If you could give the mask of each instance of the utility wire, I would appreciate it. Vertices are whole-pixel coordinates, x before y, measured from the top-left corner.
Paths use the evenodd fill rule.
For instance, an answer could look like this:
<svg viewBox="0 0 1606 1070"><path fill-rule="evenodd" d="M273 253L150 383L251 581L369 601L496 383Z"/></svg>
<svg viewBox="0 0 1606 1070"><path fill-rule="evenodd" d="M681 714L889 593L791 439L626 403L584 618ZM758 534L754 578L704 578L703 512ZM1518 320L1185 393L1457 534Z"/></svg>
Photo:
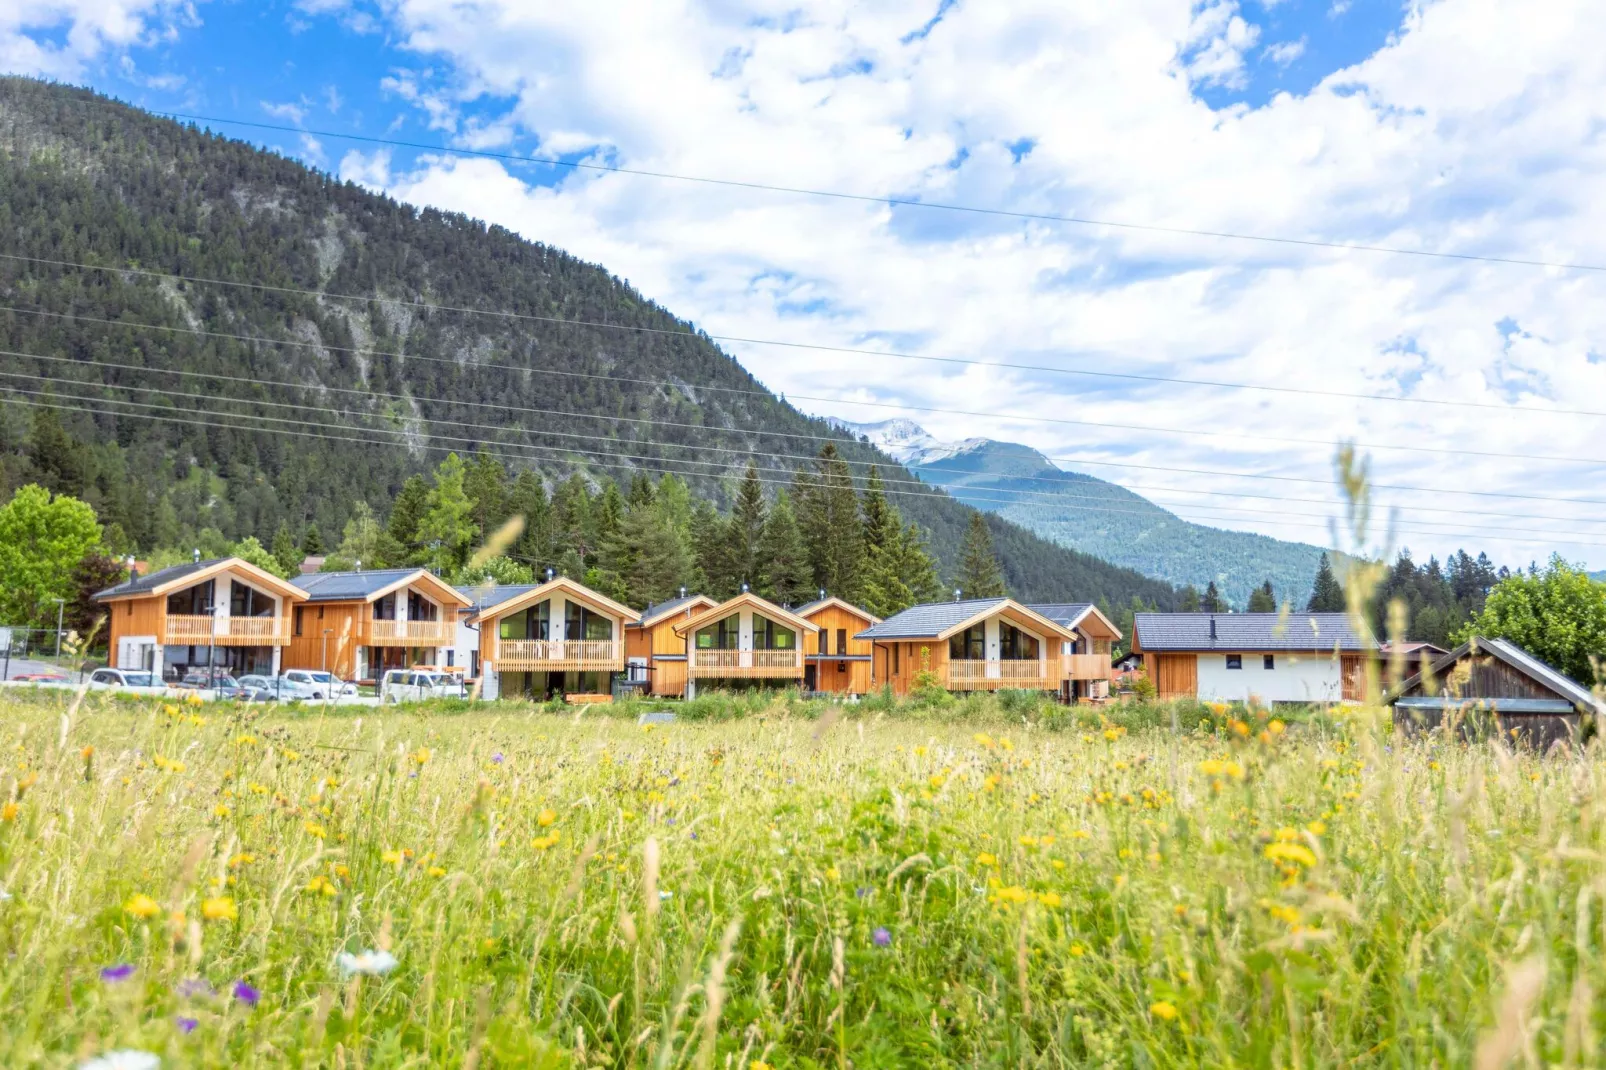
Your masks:
<svg viewBox="0 0 1606 1070"><path fill-rule="evenodd" d="M1035 506L1057 506L1069 500L1107 503L1101 511L1143 513L1149 510L1119 508L1123 503L1106 495L1079 495L1065 492L1069 482L1048 477L1020 476L1009 479L1055 483L1059 490L1020 490L930 479L901 479L883 476L884 485L944 489L957 497L956 491L971 500ZM98 387L104 390L129 390L188 401L222 403L321 412L338 419L344 417L378 419L383 417L348 409L225 395L190 393L145 386L132 386L0 370L0 377L12 378L86 388ZM751 457L756 451L752 448L699 445L650 439L621 439L607 435L592 435L497 424L472 423L449 418L423 416L410 418L434 425L448 424L458 430L482 430L496 432L521 431L535 436L607 443L620 446L656 447L731 454ZM1237 519L1231 514L1253 514L1283 517L1328 515L1282 509L1268 510L1205 503L1168 502L1160 504L1176 509L1212 510L1217 515L1199 514L1210 519ZM1487 516L1511 520L1552 520L1575 523L1606 524L1606 519L1412 507L1418 511ZM650 455L615 455L641 459L659 459L729 468L727 462L710 462L684 458L655 458ZM819 459L815 456L792 454L774 454L759 450L776 459L812 464ZM528 443L492 440L491 444L515 448L557 448ZM1280 501L1292 500L1319 504L1331 504L1319 499L1295 499L1250 495ZM369 429L389 434L407 435L405 430L381 427ZM840 458L847 464L875 467L875 462ZM1004 493L1012 497L1002 499L980 497L987 493ZM763 471L792 471L788 469L758 466ZM81 366L85 365L67 358L50 358ZM1482 533L1488 529L1470 527L1468 533ZM1231 492L1196 492L1192 493L1215 493L1224 496L1236 496ZM473 438L457 439L474 444L483 440ZM245 413L244 418L260 419L255 414ZM316 386L303 386L309 390L322 389ZM110 398L112 402L125 403L122 399ZM97 362L88 366L106 366ZM113 367L136 367L121 365L109 365ZM207 373L181 373L203 375Z"/></svg>
<svg viewBox="0 0 1606 1070"><path fill-rule="evenodd" d="M1339 481L1273 474L1194 469L1086 459L1079 459L1075 463L1139 469L1222 476L1230 478L1248 478L1338 486L1342 485ZM1566 504L1589 504L1606 505L1606 499L1569 498L1490 491L1383 484L1374 484L1373 489L1548 501ZM609 422L633 423L707 431L712 430L706 425L642 418L500 405L507 410ZM146 368L128 366L140 371L158 371L267 386L307 389L309 385L222 374ZM332 386L318 386L323 390L410 401L415 400L411 396ZM109 366L111 362L73 362L71 358L48 356L18 351L0 350L0 356L7 356ZM794 433L757 431L745 432L731 431L737 433L821 441L820 437ZM837 441L863 445L854 440L842 439ZM496 403L473 403L496 407Z"/></svg>
<svg viewBox="0 0 1606 1070"><path fill-rule="evenodd" d="M332 441L392 446L402 444L394 440L321 434L284 428L243 427L233 424L132 412L115 411L108 414L104 409L68 405L46 401L38 402L14 398L20 404L61 410L150 420L154 422L220 428L236 432L290 435ZM681 468L618 464L589 460L597 467L609 470L682 475L706 475ZM1432 531L1421 529L1393 529L1390 534L1413 534L1437 538L1464 538L1466 533L1460 530ZM811 482L808 478L774 479L759 477L759 483L781 487L820 487L826 484ZM385 430L381 429L358 429L257 416L252 418L265 421L297 423L301 426L330 430ZM1480 537L1496 542L1533 543L1534 539L1492 534ZM99 404L109 403L148 408L164 407L113 399L96 399ZM556 447L528 446L523 448L571 455L577 452ZM1330 529L1331 525L1292 521L1286 521L1289 526ZM529 460L529 456L488 451L493 456L515 460ZM456 452L452 447L424 445L419 448L435 452ZM1599 535L1588 533L1545 533L1555 535L1577 535L1581 538L1595 538ZM913 496L919 492L890 490L888 495ZM46 392L13 391L17 394L49 396ZM1599 549L1599 543L1575 542L1579 546ZM665 465L671 462L658 458L645 458Z"/></svg>
<svg viewBox="0 0 1606 1070"><path fill-rule="evenodd" d="M1202 430L1108 421L1084 420L982 410L968 410L885 401L871 401L791 393L788 397L816 402L1037 423L1153 433L1331 447L1330 441L1241 431ZM0 305L0 311L129 329L167 332L253 343L295 347L363 356L425 361L462 367L460 360L314 342L229 333L200 328L159 325ZM1460 449L1414 445L1355 442L1355 447L1364 449L1503 459L1517 459L1566 464L1606 465L1606 458L1594 458ZM671 380L638 378L552 369L538 369L544 375L628 383L679 389ZM719 386L701 387L697 389L777 399L769 390ZM535 369L507 364L476 362L473 368L525 373Z"/></svg>
<svg viewBox="0 0 1606 1070"><path fill-rule="evenodd" d="M643 177L720 187L778 193L849 202L931 210L1024 221L1300 247L1458 261L1595 272L1606 271L1606 265L1498 256L1163 225L1065 214L1021 211L928 200L884 196L661 171L582 160L468 149L328 130L171 111L153 111L158 115L189 122L243 127L418 150L452 156L486 158L531 165Z"/></svg>
<svg viewBox="0 0 1606 1070"><path fill-rule="evenodd" d="M1502 403L1322 390L1307 388L1153 375L938 356L895 351L714 334L686 329L671 329L449 305L398 298L341 294L287 286L183 275L144 268L124 267L0 253L0 259L198 284L224 286L329 299L393 304L405 307L559 325L623 331L685 339L768 346L860 356L932 362L958 365L1171 384L1384 402L1572 416L1606 417L1606 411L1525 406Z"/></svg>

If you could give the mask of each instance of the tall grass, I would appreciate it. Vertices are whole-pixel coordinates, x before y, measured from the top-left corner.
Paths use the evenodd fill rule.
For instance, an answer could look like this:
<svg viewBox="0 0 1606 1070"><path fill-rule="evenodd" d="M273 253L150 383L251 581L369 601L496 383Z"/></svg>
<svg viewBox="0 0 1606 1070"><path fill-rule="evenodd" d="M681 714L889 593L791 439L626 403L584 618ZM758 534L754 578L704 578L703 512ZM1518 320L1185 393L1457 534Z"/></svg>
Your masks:
<svg viewBox="0 0 1606 1070"><path fill-rule="evenodd" d="M1595 1064L1606 1019L1606 857L1601 766L1588 755L1540 757L1483 746L1393 740L1364 715L1281 726L1196 708L1140 706L1087 715L1012 698L956 703L977 723L955 726L944 711L872 702L843 711L774 695L698 700L673 724L644 727L600 712L519 708L302 714L92 700L70 716L57 698L7 699L0 709L7 807L0 822L0 1065L72 1065L118 1048L158 1053L166 1065L303 1066L1303 1066L1458 1065L1507 1055L1536 1064Z"/></svg>

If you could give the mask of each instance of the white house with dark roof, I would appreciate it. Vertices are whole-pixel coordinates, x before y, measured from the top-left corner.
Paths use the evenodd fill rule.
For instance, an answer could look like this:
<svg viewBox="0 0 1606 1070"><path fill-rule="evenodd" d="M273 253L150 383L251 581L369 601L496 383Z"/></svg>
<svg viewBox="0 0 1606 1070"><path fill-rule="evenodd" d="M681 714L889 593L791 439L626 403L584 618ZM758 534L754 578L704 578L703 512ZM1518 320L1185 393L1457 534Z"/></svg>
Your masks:
<svg viewBox="0 0 1606 1070"><path fill-rule="evenodd" d="M1208 701L1244 702L1253 699L1268 703L1326 703L1360 700L1365 659L1377 656L1377 642L1356 632L1347 613L1140 613L1135 615L1133 651L1143 655L1147 671L1161 699L1192 698Z"/></svg>

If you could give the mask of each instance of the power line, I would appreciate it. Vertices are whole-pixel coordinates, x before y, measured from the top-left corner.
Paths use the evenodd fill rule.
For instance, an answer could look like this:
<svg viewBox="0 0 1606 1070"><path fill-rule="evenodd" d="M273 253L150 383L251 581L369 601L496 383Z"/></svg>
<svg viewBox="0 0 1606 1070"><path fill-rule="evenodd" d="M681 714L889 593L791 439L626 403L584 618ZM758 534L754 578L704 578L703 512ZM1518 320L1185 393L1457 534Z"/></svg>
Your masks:
<svg viewBox="0 0 1606 1070"><path fill-rule="evenodd" d="M1012 413L915 405L902 402L870 401L792 393L788 397L825 403L1020 421L1036 423L1167 434L1308 445L1328 447L1332 444L1324 440L1234 431L1213 431L1117 422L1048 417ZM216 331L201 328L159 325L0 305L0 311L123 328L164 332L395 359L424 361L460 366L460 361L439 357ZM1357 448L1456 456L1530 460L1566 464L1606 465L1606 459L1459 449L1410 445L1355 442ZM678 384L666 379L647 379L543 368L540 373L546 375L677 388ZM776 399L776 394L767 390L712 385L697 389ZM475 362L475 369L527 372L532 369L506 364Z"/></svg>
<svg viewBox="0 0 1606 1070"><path fill-rule="evenodd" d="M935 488L964 492L964 497L977 501L1043 506L1060 505L1069 500L1076 500L1105 503L1102 507L1087 507L1099 511L1139 514L1148 510L1119 508L1122 503L1105 495L1080 495L1067 493L1062 489L1068 484L1051 478L1021 476L1014 479L1056 483L1060 490L1014 490L998 487L977 487L973 484L945 482L933 479L903 479L883 477L884 485ZM225 403L306 411L309 407L339 419L344 411L329 407L223 395L188 393L146 386L125 386L57 376L46 376L0 370L0 377L13 378L71 386L129 390L190 401ZM642 447L653 446L752 456L753 448L696 445L650 439L621 440L608 435L592 435L531 428L510 428L505 425L472 423L447 418L423 416L415 418L427 424L449 424L457 429L502 432L518 429L537 436ZM1282 517L1327 515L1281 509L1261 510L1246 507L1188 503L1162 503L1173 508L1214 511L1210 519L1238 519L1230 514L1249 514ZM1547 520L1576 523L1606 524L1605 519L1411 507L1424 511L1463 515L1467 514L1528 521ZM790 454L769 454L777 459L813 463L818 457ZM528 443L495 441L497 445L515 448L551 448ZM660 458L664 460L725 467L717 462L707 462L684 458ZM875 467L875 462L841 458L845 464ZM408 432L392 428L370 428L375 431L405 436ZM1004 493L1013 497L1003 499L982 497L986 493ZM615 454L632 459L658 459L647 455ZM139 369L135 366L113 364L104 365L97 362L89 365ZM47 358L79 366L86 365L66 358ZM372 414L349 412L354 417L374 418ZM461 437L458 441L476 444L482 440ZM1317 504L1332 503L1314 499L1294 499ZM1194 491L1229 496L1236 496L1230 492ZM765 471L784 471L788 469L758 466ZM1469 533L1483 533L1488 529L1466 528ZM262 419L254 414L246 413L245 418ZM322 389L316 386L302 386L309 390ZM1250 495L1275 500L1290 499ZM170 372L174 374L208 374ZM112 402L127 403L114 398Z"/></svg>
<svg viewBox="0 0 1606 1070"><path fill-rule="evenodd" d="M1463 253L1162 225L1053 213L1029 212L909 198L892 197L660 171L588 161L468 149L334 131L170 111L156 111L150 113L189 122L236 126L418 150L446 155L494 159L524 164L652 178L720 187L779 193L850 202L931 210L1016 220L1279 245L1494 264L1597 272L1606 271L1606 265Z"/></svg>
<svg viewBox="0 0 1606 1070"><path fill-rule="evenodd" d="M99 409L78 407L48 401L38 402L13 399L30 406L151 420L157 422L220 428L237 432L295 435L328 440L391 446L405 444L401 441L351 436L333 436L280 428L254 427L132 412L114 411L107 413ZM207 412L203 415L227 415L234 419L252 419L265 422L284 423L322 430L362 430L405 436L405 431L380 428L354 428L248 414L226 414ZM601 468L629 472L647 472L705 476L709 473L691 472L683 468L605 463L586 458ZM1412 534L1435 538L1467 538L1468 530L1393 529L1391 534ZM824 486L796 473L791 480L758 477L760 483L777 486ZM558 447L529 444L500 444L516 448L570 455L579 452ZM1477 532L1477 537L1490 541L1528 543L1540 540ZM112 398L97 399L100 403L142 408L164 408L155 405ZM1562 532L1540 532L1542 536L1557 537L1598 538L1600 533ZM711 465L715 462L638 457L665 465L673 463ZM528 455L486 450L491 456L512 460L529 461ZM1287 520L1284 525L1331 530L1331 525ZM12 393L53 398L48 392L16 390ZM474 444L477 440L448 436L435 436L444 440ZM888 495L915 496L917 491L885 490ZM976 498L972 500L1003 504L1016 504L1011 500ZM452 447L423 446L435 452L456 452ZM1578 541L1574 545L1595 547L1599 544ZM630 459L634 454L603 454ZM1065 507L1072 511L1093 507ZM767 467L764 471L786 471ZM228 399L248 403L246 399ZM1125 510L1100 510L1120 512Z"/></svg>
<svg viewBox="0 0 1606 1070"><path fill-rule="evenodd" d="M767 346L850 355L921 361L958 365L1170 384L1371 401L1537 413L1550 416L1606 417L1603 410L1564 409L1437 398L1410 397L1190 378L969 359L884 350L756 338L538 315L449 305L397 298L340 294L295 287L192 276L133 267L118 267L0 252L0 259L61 267L172 280L203 285L215 285L338 300L388 303L405 307L558 325L630 332L696 340Z"/></svg>
<svg viewBox="0 0 1606 1070"><path fill-rule="evenodd" d="M98 362L73 361L69 358L0 349L0 355L83 364L124 367L139 371L205 377L219 380L298 389L315 389L410 401L418 400L412 396L321 385L314 387L305 384L202 372L162 369ZM1149 465L1078 458L1073 463L1240 478L1250 478L1341 487L1340 481L1265 473L1236 472ZM1371 489L1547 501L1564 504L1606 505L1606 499L1571 498L1455 488L1420 487L1407 485L1373 484ZM706 431L713 430L706 425L640 418L469 402L460 403L538 414L604 421L636 423ZM783 432L733 431L761 437L799 438L811 441L821 441L823 437ZM838 439L858 446L862 444L850 439Z"/></svg>

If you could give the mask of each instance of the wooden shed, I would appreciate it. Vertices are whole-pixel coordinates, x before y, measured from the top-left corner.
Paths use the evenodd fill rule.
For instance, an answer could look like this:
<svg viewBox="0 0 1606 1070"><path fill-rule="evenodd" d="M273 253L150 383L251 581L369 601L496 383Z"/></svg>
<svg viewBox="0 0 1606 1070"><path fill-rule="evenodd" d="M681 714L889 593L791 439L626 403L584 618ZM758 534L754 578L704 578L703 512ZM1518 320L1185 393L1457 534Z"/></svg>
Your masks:
<svg viewBox="0 0 1606 1070"><path fill-rule="evenodd" d="M1582 685L1533 657L1514 643L1501 639L1473 638L1433 663L1430 669L1410 677L1389 695L1396 727L1408 734L1447 726L1467 738L1488 738L1494 735L1541 748L1580 738L1587 725L1603 712L1602 702Z"/></svg>

